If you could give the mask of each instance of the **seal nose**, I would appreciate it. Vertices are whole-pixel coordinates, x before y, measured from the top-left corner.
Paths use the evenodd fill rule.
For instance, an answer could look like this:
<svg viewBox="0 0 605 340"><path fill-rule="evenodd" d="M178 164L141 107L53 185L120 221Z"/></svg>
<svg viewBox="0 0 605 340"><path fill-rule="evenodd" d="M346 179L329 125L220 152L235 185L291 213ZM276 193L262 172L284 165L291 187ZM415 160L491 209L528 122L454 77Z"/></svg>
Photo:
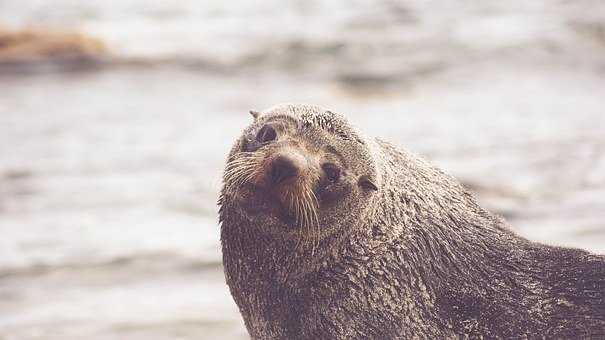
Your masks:
<svg viewBox="0 0 605 340"><path fill-rule="evenodd" d="M291 154L281 154L273 159L270 165L268 173L268 179L271 184L276 185L280 184L290 179L297 177L301 171L304 165L302 157L297 155Z"/></svg>

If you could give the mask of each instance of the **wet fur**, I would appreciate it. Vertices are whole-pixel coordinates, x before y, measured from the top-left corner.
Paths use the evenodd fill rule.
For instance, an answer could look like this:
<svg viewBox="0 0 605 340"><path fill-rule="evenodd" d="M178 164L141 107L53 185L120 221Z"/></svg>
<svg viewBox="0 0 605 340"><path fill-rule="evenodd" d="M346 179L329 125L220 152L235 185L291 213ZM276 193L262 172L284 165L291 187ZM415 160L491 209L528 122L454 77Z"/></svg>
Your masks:
<svg viewBox="0 0 605 340"><path fill-rule="evenodd" d="M267 231L267 224L280 222L272 219L259 221L242 213L231 199L229 190L224 189L220 201L221 233L226 280L253 339L340 339L531 338L597 339L605 337L605 257L579 250L548 246L529 241L511 232L503 220L479 207L473 197L454 179L417 157L386 142L360 136L341 118L325 114L323 109L311 106L284 106L274 110L288 114L300 110L318 117L315 123L333 119L333 133L353 149L368 154L359 160L377 172L372 175L379 189L353 211L342 209L334 221L342 221L335 232L323 236L316 248L309 246L295 247L297 240L289 235Z"/></svg>

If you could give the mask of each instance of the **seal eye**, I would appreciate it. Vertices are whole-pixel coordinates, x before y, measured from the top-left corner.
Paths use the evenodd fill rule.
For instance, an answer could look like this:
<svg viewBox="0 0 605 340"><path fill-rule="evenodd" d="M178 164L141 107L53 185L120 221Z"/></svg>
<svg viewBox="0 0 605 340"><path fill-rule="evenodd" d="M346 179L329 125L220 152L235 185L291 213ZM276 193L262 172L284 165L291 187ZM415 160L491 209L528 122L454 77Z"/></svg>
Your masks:
<svg viewBox="0 0 605 340"><path fill-rule="evenodd" d="M276 131L271 125L267 124L262 127L258 132L256 136L256 140L261 143L266 143L272 141L274 141L277 137L277 133Z"/></svg>
<svg viewBox="0 0 605 340"><path fill-rule="evenodd" d="M341 171L339 167L334 164L328 163L327 163L322 166L328 180L333 183L338 181L339 180L341 175Z"/></svg>

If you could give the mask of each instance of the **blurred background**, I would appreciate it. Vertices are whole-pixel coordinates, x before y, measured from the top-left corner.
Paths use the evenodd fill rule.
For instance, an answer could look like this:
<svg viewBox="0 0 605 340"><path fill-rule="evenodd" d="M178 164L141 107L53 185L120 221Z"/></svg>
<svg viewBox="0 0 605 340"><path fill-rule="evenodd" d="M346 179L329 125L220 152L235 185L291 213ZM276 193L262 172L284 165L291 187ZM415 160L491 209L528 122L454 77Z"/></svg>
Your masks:
<svg viewBox="0 0 605 340"><path fill-rule="evenodd" d="M286 102L314 103L345 114L363 131L395 142L431 160L473 190L483 205L505 217L517 232L533 240L605 253L605 2L600 0L468 1L269 1L0 0L0 339L246 339L245 329L225 284L222 272L216 202L224 160L232 142L251 120L247 112Z"/></svg>

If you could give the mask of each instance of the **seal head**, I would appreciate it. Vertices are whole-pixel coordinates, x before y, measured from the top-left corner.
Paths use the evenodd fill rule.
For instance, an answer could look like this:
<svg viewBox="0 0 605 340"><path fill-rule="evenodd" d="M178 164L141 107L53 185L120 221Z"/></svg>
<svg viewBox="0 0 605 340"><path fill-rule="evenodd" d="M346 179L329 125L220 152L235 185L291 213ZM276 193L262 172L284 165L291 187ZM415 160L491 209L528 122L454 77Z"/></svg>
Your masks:
<svg viewBox="0 0 605 340"><path fill-rule="evenodd" d="M377 190L380 180L376 167L376 160L372 158L369 150L374 145L369 145L361 135L348 125L342 116L316 106L304 105L279 105L263 113L253 112L254 122L246 128L229 155L224 178L225 183L220 202L228 202L241 217L252 224L261 225L259 232L277 233L287 237L316 242L348 225L350 220L359 216L369 204L373 192Z"/></svg>

